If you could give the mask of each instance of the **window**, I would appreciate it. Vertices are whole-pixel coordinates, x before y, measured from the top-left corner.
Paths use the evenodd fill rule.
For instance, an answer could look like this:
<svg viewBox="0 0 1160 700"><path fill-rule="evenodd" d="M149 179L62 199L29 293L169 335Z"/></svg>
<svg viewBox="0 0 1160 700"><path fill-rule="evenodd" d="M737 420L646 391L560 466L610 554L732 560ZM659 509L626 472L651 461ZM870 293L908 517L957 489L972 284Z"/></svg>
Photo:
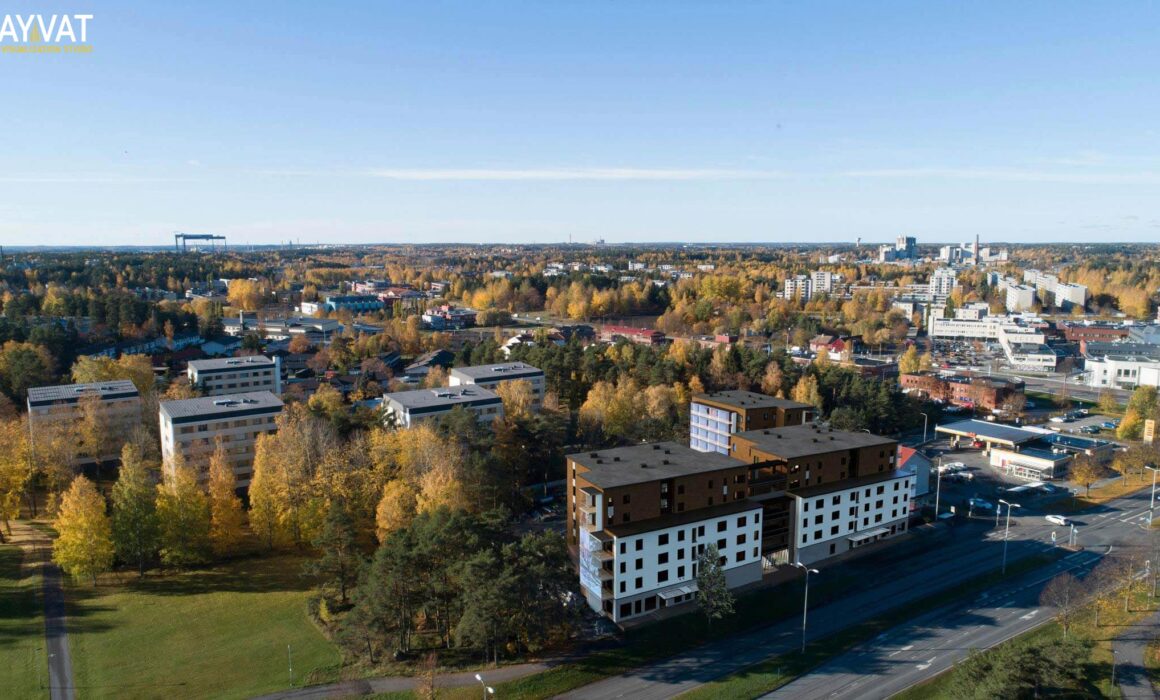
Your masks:
<svg viewBox="0 0 1160 700"><path fill-rule="evenodd" d="M619 592L621 593L625 593L626 591L626 582L624 581L620 581L619 586Z"/></svg>
<svg viewBox="0 0 1160 700"><path fill-rule="evenodd" d="M820 540L822 537L822 530L818 530L814 532L814 534L813 538L816 542L816 540Z"/></svg>
<svg viewBox="0 0 1160 700"><path fill-rule="evenodd" d="M683 484L679 484L677 487L677 494L682 496L685 492L685 488Z"/></svg>
<svg viewBox="0 0 1160 700"><path fill-rule="evenodd" d="M643 560L642 558L639 558L635 559L635 570L639 570L638 571L643 569Z"/></svg>
<svg viewBox="0 0 1160 700"><path fill-rule="evenodd" d="M839 534L839 525L835 525L831 527L830 534L832 536Z"/></svg>
<svg viewBox="0 0 1160 700"><path fill-rule="evenodd" d="M622 498L622 504L626 505L630 503L630 499L631 495L629 494L624 494Z"/></svg>
<svg viewBox="0 0 1160 700"><path fill-rule="evenodd" d="M818 498L815 502L815 507L818 508L823 508L824 506L824 499Z"/></svg>
<svg viewBox="0 0 1160 700"><path fill-rule="evenodd" d="M879 485L876 491L876 495L880 495L883 494L885 489L883 485Z"/></svg>
<svg viewBox="0 0 1160 700"><path fill-rule="evenodd" d="M669 544L669 533L664 533L658 536L658 545L663 546Z"/></svg>
<svg viewBox="0 0 1160 700"><path fill-rule="evenodd" d="M658 565L668 564L669 559L669 555L667 552L663 552L658 554L657 561Z"/></svg>
<svg viewBox="0 0 1160 700"><path fill-rule="evenodd" d="M742 517L737 518L737 527L744 527L746 524L747 518L744 516L740 516Z"/></svg>
<svg viewBox="0 0 1160 700"><path fill-rule="evenodd" d="M658 583L662 583L668 581L669 575L668 570L660 570L657 575L657 579Z"/></svg>
<svg viewBox="0 0 1160 700"><path fill-rule="evenodd" d="M727 545L727 541L724 539L721 539L717 540L717 548L719 551L725 549Z"/></svg>
<svg viewBox="0 0 1160 700"><path fill-rule="evenodd" d="M676 553L677 555L677 559L680 560L684 560L685 550L684 548L678 548Z"/></svg>
<svg viewBox="0 0 1160 700"><path fill-rule="evenodd" d="M641 577L637 577L636 579L635 577L635 588L639 590L643 587L643 580Z"/></svg>
<svg viewBox="0 0 1160 700"><path fill-rule="evenodd" d="M621 554L625 554L626 552L626 543L622 541L619 545L619 553Z"/></svg>
<svg viewBox="0 0 1160 700"><path fill-rule="evenodd" d="M710 479L708 482L708 488L711 490L714 486L714 480Z"/></svg>
<svg viewBox="0 0 1160 700"><path fill-rule="evenodd" d="M816 516L815 515L814 524L820 524L822 523L824 519L824 514L820 514Z"/></svg>
<svg viewBox="0 0 1160 700"><path fill-rule="evenodd" d="M704 537L705 533L705 527L703 526L699 526L697 530L698 536Z"/></svg>
<svg viewBox="0 0 1160 700"><path fill-rule="evenodd" d="M685 577L686 566L678 566L677 571L677 579L681 579Z"/></svg>
<svg viewBox="0 0 1160 700"><path fill-rule="evenodd" d="M746 541L746 537L745 533L741 533L736 536L736 545L743 545Z"/></svg>
<svg viewBox="0 0 1160 700"><path fill-rule="evenodd" d="M836 495L832 497L832 505L836 506L840 504L841 499L841 495Z"/></svg>
<svg viewBox="0 0 1160 700"><path fill-rule="evenodd" d="M877 523L882 521L882 513L881 515L880 513L875 515L875 519L874 522Z"/></svg>
<svg viewBox="0 0 1160 700"><path fill-rule="evenodd" d="M638 551L642 551L643 549L643 544L644 544L642 539L639 539L635 541L635 550Z"/></svg>
<svg viewBox="0 0 1160 700"><path fill-rule="evenodd" d="M807 518L803 518L802 523L802 527L808 527L809 523L809 519Z"/></svg>
<svg viewBox="0 0 1160 700"><path fill-rule="evenodd" d="M738 551L735 555L735 561L739 563L745 561L745 555L744 551Z"/></svg>
<svg viewBox="0 0 1160 700"><path fill-rule="evenodd" d="M719 521L717 524L717 532L724 532L727 528L727 521Z"/></svg>
<svg viewBox="0 0 1160 700"><path fill-rule="evenodd" d="M677 538L678 542L681 542L685 541L685 531L683 530L678 530L677 534Z"/></svg>
<svg viewBox="0 0 1160 700"><path fill-rule="evenodd" d="M619 565L619 571L621 574L625 574L627 569L626 562L622 561L621 561Z"/></svg>
<svg viewBox="0 0 1160 700"><path fill-rule="evenodd" d="M807 534L803 534L802 537L802 544L806 544L808 540L808 536Z"/></svg>

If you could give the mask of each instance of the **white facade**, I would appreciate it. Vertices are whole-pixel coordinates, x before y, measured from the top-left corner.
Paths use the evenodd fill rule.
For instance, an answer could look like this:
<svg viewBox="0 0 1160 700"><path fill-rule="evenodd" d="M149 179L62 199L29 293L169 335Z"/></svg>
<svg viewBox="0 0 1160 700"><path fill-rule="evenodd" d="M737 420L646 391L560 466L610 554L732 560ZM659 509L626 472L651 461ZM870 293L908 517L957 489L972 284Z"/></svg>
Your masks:
<svg viewBox="0 0 1160 700"><path fill-rule="evenodd" d="M533 405L538 408L542 403L544 394L545 378L542 370L522 362L513 362L500 364L451 369L448 384L453 387L471 385L483 387L493 391L500 385L512 381L526 381L530 384L533 395Z"/></svg>
<svg viewBox="0 0 1160 700"><path fill-rule="evenodd" d="M1088 357L1085 362L1085 377L1087 385L1098 388L1105 387L1130 389L1139 386L1160 386L1160 360L1141 356L1110 356Z"/></svg>
<svg viewBox="0 0 1160 700"><path fill-rule="evenodd" d="M951 268L939 268L932 273L928 286L928 291L932 297L946 298L950 295L957 284L957 273Z"/></svg>
<svg viewBox="0 0 1160 700"><path fill-rule="evenodd" d="M908 472L895 472L895 476L879 481L843 487L821 493L802 492L789 494L792 498L791 516L796 539L794 543L795 560L807 565L870 543L905 532L910 508L911 486L915 477Z"/></svg>
<svg viewBox="0 0 1160 700"><path fill-rule="evenodd" d="M1056 285L1055 290L1055 305L1060 308L1065 309L1069 309L1076 306L1081 307L1085 307L1088 295L1088 291L1086 286L1078 284L1061 283Z"/></svg>
<svg viewBox="0 0 1160 700"><path fill-rule="evenodd" d="M1035 303L1035 288L1025 285L1012 285L1007 287L1006 292L1006 308L1008 312L1019 312L1028 311L1032 309Z"/></svg>
<svg viewBox="0 0 1160 700"><path fill-rule="evenodd" d="M810 277L803 275L796 275L784 281L784 298L789 299L798 298L804 301L810 299L812 292L812 283Z"/></svg>
<svg viewBox="0 0 1160 700"><path fill-rule="evenodd" d="M265 390L277 395L281 395L281 358L276 355L273 359L263 356L247 356L243 357L190 361L186 370L191 386L198 388L207 396L215 396Z"/></svg>
<svg viewBox="0 0 1160 700"><path fill-rule="evenodd" d="M167 466L179 452L187 463L206 477L210 458L215 451L219 438L224 444L236 477L238 487L248 486L252 475L255 443L258 435L276 431L276 419L283 409L282 401L268 391L204 398L161 402L159 415L162 459Z"/></svg>
<svg viewBox="0 0 1160 700"><path fill-rule="evenodd" d="M837 276L833 272L819 270L812 273L811 278L811 292L815 294L820 293L824 293L828 294L832 292L834 283Z"/></svg>
<svg viewBox="0 0 1160 700"><path fill-rule="evenodd" d="M737 431L738 413L721 408L693 401L690 405L690 448L704 452L716 452L729 456L730 436Z"/></svg>

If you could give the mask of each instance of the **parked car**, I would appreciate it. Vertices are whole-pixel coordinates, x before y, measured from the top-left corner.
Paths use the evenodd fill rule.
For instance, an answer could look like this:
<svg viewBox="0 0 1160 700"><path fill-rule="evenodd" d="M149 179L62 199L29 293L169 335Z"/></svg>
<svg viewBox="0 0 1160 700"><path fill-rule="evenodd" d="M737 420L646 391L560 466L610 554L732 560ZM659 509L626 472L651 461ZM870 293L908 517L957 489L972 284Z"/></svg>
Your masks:
<svg viewBox="0 0 1160 700"><path fill-rule="evenodd" d="M990 510L994 509L994 505L987 501L980 498L971 498L969 501L969 505L973 508L981 510Z"/></svg>
<svg viewBox="0 0 1160 700"><path fill-rule="evenodd" d="M1081 432L1088 434L1099 434L1101 430L1098 426L1091 425L1081 428Z"/></svg>
<svg viewBox="0 0 1160 700"><path fill-rule="evenodd" d="M1062 515L1050 514L1045 516L1046 520L1051 523L1062 526L1066 526L1070 525L1070 520L1066 517Z"/></svg>
<svg viewBox="0 0 1160 700"><path fill-rule="evenodd" d="M1101 428L1109 430L1115 430L1117 427L1116 423L1110 421L1106 421L1101 424Z"/></svg>
<svg viewBox="0 0 1160 700"><path fill-rule="evenodd" d="M1059 415L1053 416L1049 419L1050 422L1059 424L1069 422L1070 418L1064 415Z"/></svg>

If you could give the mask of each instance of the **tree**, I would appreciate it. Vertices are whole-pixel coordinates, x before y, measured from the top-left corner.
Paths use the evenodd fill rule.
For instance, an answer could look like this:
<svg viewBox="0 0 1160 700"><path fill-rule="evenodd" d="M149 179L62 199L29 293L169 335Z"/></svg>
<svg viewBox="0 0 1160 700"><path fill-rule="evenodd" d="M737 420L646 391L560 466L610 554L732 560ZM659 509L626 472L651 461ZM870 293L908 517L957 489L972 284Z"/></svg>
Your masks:
<svg viewBox="0 0 1160 700"><path fill-rule="evenodd" d="M822 402L818 387L818 381L812 374L804 374L795 386L793 390L791 398L795 401L812 405L820 409L822 408Z"/></svg>
<svg viewBox="0 0 1160 700"><path fill-rule="evenodd" d="M124 561L137 567L139 576L143 577L147 566L157 553L160 545L160 525L156 508L156 488L137 447L127 443L122 449L121 462L118 479L112 490L112 533L117 555Z"/></svg>
<svg viewBox="0 0 1160 700"><path fill-rule="evenodd" d="M243 537L244 514L241 501L236 494L236 477L228 458L224 443L219 440L209 463L210 540L213 552L216 556L221 557L233 554Z"/></svg>
<svg viewBox="0 0 1160 700"><path fill-rule="evenodd" d="M327 582L338 589L341 605L346 606L348 602L348 592L356 583L361 570L362 560L356 546L355 529L354 522L342 500L334 499L331 504L321 530L312 543L315 548L321 552L321 557L306 566L307 574L326 577Z"/></svg>
<svg viewBox="0 0 1160 700"><path fill-rule="evenodd" d="M784 389L784 376L780 366L777 361L771 361L767 365L761 380L761 389L763 393L772 396L782 396Z"/></svg>
<svg viewBox="0 0 1160 700"><path fill-rule="evenodd" d="M75 479L63 496L55 525L58 535L53 544L53 559L65 572L74 577L90 577L95 586L97 574L110 570L113 562L114 550L111 525L106 512L106 502L91 481L82 476Z"/></svg>
<svg viewBox="0 0 1160 700"><path fill-rule="evenodd" d="M166 565L181 568L201 564L208 561L211 547L210 540L211 515L207 496L199 485L196 471L186 464L178 455L167 467L162 484L158 485L157 511L161 524L161 560Z"/></svg>
<svg viewBox="0 0 1160 700"><path fill-rule="evenodd" d="M715 543L710 543L698 557L697 564L698 569L696 578L698 590L697 598L708 624L733 613L733 597L727 585L725 575L721 565L719 552Z"/></svg>
<svg viewBox="0 0 1160 700"><path fill-rule="evenodd" d="M255 310L261 307L265 293L264 285L257 280L243 279L234 279L229 282L227 294L227 301L232 306L244 310Z"/></svg>
<svg viewBox="0 0 1160 700"><path fill-rule="evenodd" d="M249 518L251 528L268 549L272 549L281 542L282 538L279 515L281 497L277 476L276 457L277 445L272 434L262 434L257 437L255 445L255 456L249 490L250 507Z"/></svg>
<svg viewBox="0 0 1160 700"><path fill-rule="evenodd" d="M1078 579L1068 572L1063 572L1051 580L1045 587L1040 596L1040 604L1055 609L1057 619L1066 639L1071 625L1078 611L1082 608L1085 597L1083 586Z"/></svg>
<svg viewBox="0 0 1160 700"><path fill-rule="evenodd" d="M1100 392L1098 399L1098 410L1101 414L1108 415L1114 415L1120 412L1121 406L1113 394L1110 391L1104 390Z"/></svg>
<svg viewBox="0 0 1160 700"><path fill-rule="evenodd" d="M147 355L127 355L114 359L103 356L82 356L73 365L70 372L75 383L96 383L114 380L130 380L144 398L150 396L154 393L155 379L152 363Z"/></svg>
<svg viewBox="0 0 1160 700"><path fill-rule="evenodd" d="M916 345L911 345L903 354L899 359L899 372L903 374L913 374L919 371L921 362Z"/></svg>
<svg viewBox="0 0 1160 700"><path fill-rule="evenodd" d="M32 343L9 340L0 347L0 387L8 397L15 401L23 402L26 397L28 388L52 383L55 375L55 359L45 346Z"/></svg>
<svg viewBox="0 0 1160 700"><path fill-rule="evenodd" d="M527 415L535 403L535 396L533 388L529 381L521 379L501 382L496 385L495 393L502 399L505 417L517 418Z"/></svg>
<svg viewBox="0 0 1160 700"><path fill-rule="evenodd" d="M404 479L393 479L384 484L381 498L378 503L376 510L376 529L378 540L382 543L392 532L409 526L416 513L416 495L414 489Z"/></svg>
<svg viewBox="0 0 1160 700"><path fill-rule="evenodd" d="M1079 454L1075 457L1071 466L1070 473L1071 480L1078 484L1085 487L1085 496L1090 495L1090 487L1103 476L1103 469L1099 463L1094 457L1084 454Z"/></svg>
<svg viewBox="0 0 1160 700"><path fill-rule="evenodd" d="M88 395L81 398L79 402L80 421L76 425L77 436L80 449L86 455L99 467L103 461L103 457L111 450L110 439L115 437L112 433L108 415L98 395Z"/></svg>
<svg viewBox="0 0 1160 700"><path fill-rule="evenodd" d="M0 543L5 540L5 534L11 535L10 521L19 517L21 501L32 481L33 471L26 421L15 417L0 420L0 445L5 446L0 452L0 516L4 524L4 532L0 532Z"/></svg>

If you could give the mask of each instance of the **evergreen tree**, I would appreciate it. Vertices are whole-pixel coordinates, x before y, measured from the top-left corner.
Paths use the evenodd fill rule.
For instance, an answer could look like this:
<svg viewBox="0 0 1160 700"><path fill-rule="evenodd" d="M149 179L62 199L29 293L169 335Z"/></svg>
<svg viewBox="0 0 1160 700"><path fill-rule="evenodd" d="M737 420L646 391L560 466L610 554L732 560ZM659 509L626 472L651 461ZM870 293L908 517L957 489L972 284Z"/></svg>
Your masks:
<svg viewBox="0 0 1160 700"><path fill-rule="evenodd" d="M348 592L357 581L363 563L356 544L355 524L344 503L335 498L331 504L321 530L311 544L322 553L320 558L307 564L306 572L311 575L321 576L338 589L341 605L345 606L348 602Z"/></svg>
<svg viewBox="0 0 1160 700"><path fill-rule="evenodd" d="M724 572L721 566L720 555L716 545L711 543L698 558L697 584L698 588L697 598L709 624L716 619L720 619L733 613L733 596L728 588Z"/></svg>
<svg viewBox="0 0 1160 700"><path fill-rule="evenodd" d="M95 586L97 574L111 569L115 550L112 537L112 527L106 512L105 500L90 480L81 475L74 480L62 498L55 526L59 534L53 545L53 560L68 574L75 577L90 577Z"/></svg>
<svg viewBox="0 0 1160 700"><path fill-rule="evenodd" d="M126 443L122 449L119 476L112 490L112 533L117 555L124 561L137 567L139 576L143 577L148 564L157 553L160 545L160 529L156 506L156 488L137 447L131 443Z"/></svg>

